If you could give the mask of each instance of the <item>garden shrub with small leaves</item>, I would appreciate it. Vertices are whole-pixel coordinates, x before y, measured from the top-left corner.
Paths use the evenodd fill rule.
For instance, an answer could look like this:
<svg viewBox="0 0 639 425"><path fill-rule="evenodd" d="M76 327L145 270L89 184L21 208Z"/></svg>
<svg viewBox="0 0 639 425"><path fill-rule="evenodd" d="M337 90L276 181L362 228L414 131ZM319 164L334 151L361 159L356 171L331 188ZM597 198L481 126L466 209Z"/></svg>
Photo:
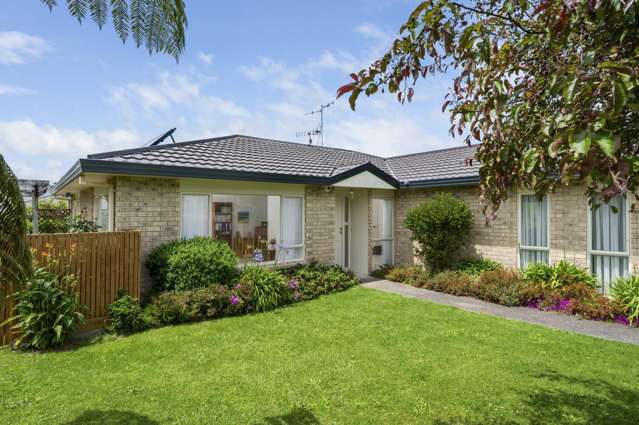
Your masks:
<svg viewBox="0 0 639 425"><path fill-rule="evenodd" d="M359 284L359 282L353 273L338 266L334 266L320 265L313 263L312 264L293 267L283 270L283 272L289 279L297 284L301 299L306 300L315 298L319 296L348 289Z"/></svg>
<svg viewBox="0 0 639 425"><path fill-rule="evenodd" d="M118 334L127 334L141 331L147 327L145 320L143 311L137 299L130 296L123 289L118 292L118 297L113 303L109 304L107 308L109 319L109 327Z"/></svg>
<svg viewBox="0 0 639 425"><path fill-rule="evenodd" d="M459 296L477 296L477 283L470 275L457 271L448 271L446 272L439 273L425 280L422 286L427 289Z"/></svg>
<svg viewBox="0 0 639 425"><path fill-rule="evenodd" d="M488 301L508 306L513 306L522 305L525 300L524 293L524 286L521 275L518 270L510 269L496 269L498 270L488 271L481 274L478 280L478 290L477 294L478 298Z"/></svg>
<svg viewBox="0 0 639 425"><path fill-rule="evenodd" d="M420 283L423 283L425 276L426 278L427 272L421 266L417 265L415 266L397 266L389 270L386 275L386 279L396 282L400 282L417 286L421 286Z"/></svg>

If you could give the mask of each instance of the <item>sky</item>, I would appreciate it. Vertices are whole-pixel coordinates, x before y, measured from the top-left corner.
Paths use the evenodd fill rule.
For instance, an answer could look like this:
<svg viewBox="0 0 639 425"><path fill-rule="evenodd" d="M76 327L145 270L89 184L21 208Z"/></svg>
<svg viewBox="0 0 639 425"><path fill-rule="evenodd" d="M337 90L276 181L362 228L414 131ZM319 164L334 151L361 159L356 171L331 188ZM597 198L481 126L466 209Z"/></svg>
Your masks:
<svg viewBox="0 0 639 425"><path fill-rule="evenodd" d="M334 99L338 87L350 81L349 74L364 67L383 54L417 2L402 0L245 1L213 2L206 0L187 0L188 29L186 35L186 50L178 62L166 55L153 55L129 42L122 44L109 24L101 30L90 20L80 24L68 14L64 0L51 12L38 0L5 1L0 19L0 151L19 178L57 180L80 158L92 153L140 147L174 126L176 142L235 134L240 134L307 143L307 138L295 134L318 127L319 116L305 114L328 102L336 101L325 113L324 145L357 150L385 157L459 145L463 142L448 135L449 120L440 107L451 81L446 76L419 81L413 103L401 105L388 93L360 99L355 113L349 109L346 98Z"/></svg>

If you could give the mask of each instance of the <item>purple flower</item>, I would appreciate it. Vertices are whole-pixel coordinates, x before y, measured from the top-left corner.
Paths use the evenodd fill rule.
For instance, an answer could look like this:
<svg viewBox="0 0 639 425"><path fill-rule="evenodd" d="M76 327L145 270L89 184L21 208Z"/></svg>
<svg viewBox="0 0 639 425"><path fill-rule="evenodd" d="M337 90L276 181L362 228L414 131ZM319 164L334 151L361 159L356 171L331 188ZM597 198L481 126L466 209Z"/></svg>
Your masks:
<svg viewBox="0 0 639 425"><path fill-rule="evenodd" d="M628 326L630 325L628 318L623 315L617 315L614 320L615 320L616 323L622 324Z"/></svg>
<svg viewBox="0 0 639 425"><path fill-rule="evenodd" d="M254 260L259 263L264 262L264 258L263 253L261 249L255 249L253 255L254 253Z"/></svg>
<svg viewBox="0 0 639 425"><path fill-rule="evenodd" d="M295 290L299 288L299 284L297 280L295 279L291 279L290 281L289 279L288 285L290 289Z"/></svg>
<svg viewBox="0 0 639 425"><path fill-rule="evenodd" d="M301 295L299 291L295 291L293 295L293 299L296 301L299 301L301 299Z"/></svg>
<svg viewBox="0 0 639 425"><path fill-rule="evenodd" d="M232 305L236 305L238 304L240 300L238 296L234 294L230 298L230 302Z"/></svg>
<svg viewBox="0 0 639 425"><path fill-rule="evenodd" d="M540 301L538 300L533 300L528 302L527 307L535 309L538 309L540 305Z"/></svg>
<svg viewBox="0 0 639 425"><path fill-rule="evenodd" d="M559 310L565 310L569 307L570 303L570 300L568 299L564 299L560 301L559 306Z"/></svg>

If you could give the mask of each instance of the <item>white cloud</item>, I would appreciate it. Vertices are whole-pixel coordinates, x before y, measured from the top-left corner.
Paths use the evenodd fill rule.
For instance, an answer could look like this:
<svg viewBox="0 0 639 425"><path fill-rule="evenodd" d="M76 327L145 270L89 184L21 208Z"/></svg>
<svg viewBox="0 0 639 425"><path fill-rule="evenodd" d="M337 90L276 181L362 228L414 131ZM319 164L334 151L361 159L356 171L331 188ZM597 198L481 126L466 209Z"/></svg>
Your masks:
<svg viewBox="0 0 639 425"><path fill-rule="evenodd" d="M41 58L50 48L50 44L41 38L17 31L0 31L0 64L21 64L31 60Z"/></svg>
<svg viewBox="0 0 639 425"><path fill-rule="evenodd" d="M368 38L380 41L387 41L391 37L389 33L385 32L375 25L370 23L362 23L355 28L356 32Z"/></svg>
<svg viewBox="0 0 639 425"><path fill-rule="evenodd" d="M7 156L9 163L20 178L44 178L54 180L62 176L66 169L78 159L92 153L136 147L141 146L142 140L135 131L126 129L106 130L91 132L82 129L59 127L48 125L39 125L29 119L12 121L0 121L0 150Z"/></svg>
<svg viewBox="0 0 639 425"><path fill-rule="evenodd" d="M305 67L309 70L321 69L337 70L347 74L352 72L356 69L357 65L356 66L357 60L351 55L344 52L339 52L335 54L329 51L325 51L317 58L313 58L305 63Z"/></svg>
<svg viewBox="0 0 639 425"><path fill-rule="evenodd" d="M6 85L1 83L0 83L0 95L30 95L36 93L33 90L17 86Z"/></svg>
<svg viewBox="0 0 639 425"><path fill-rule="evenodd" d="M210 54L203 52L199 52L198 55L198 59L203 63L208 66L212 64L213 62L214 56L211 54Z"/></svg>

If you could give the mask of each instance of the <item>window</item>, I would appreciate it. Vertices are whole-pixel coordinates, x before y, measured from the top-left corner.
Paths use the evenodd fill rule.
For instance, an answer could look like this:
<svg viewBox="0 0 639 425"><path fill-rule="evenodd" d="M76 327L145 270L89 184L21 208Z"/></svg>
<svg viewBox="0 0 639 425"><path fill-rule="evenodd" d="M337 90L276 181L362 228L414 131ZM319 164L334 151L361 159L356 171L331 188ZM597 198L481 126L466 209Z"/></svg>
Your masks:
<svg viewBox="0 0 639 425"><path fill-rule="evenodd" d="M549 256L548 197L544 196L540 201L534 194L522 194L520 197L520 213L519 258L520 266L523 270L531 264L538 263L549 263Z"/></svg>
<svg viewBox="0 0 639 425"><path fill-rule="evenodd" d="M628 221L626 199L620 195L610 200L608 204L601 204L598 208L591 210L590 217L590 256L591 270L600 280L604 294L608 291L610 283L620 276L626 275L629 267L628 230Z"/></svg>
<svg viewBox="0 0 639 425"><path fill-rule="evenodd" d="M103 232L109 231L109 199L107 194L96 196L95 201L95 213L94 211L95 222L98 227L98 231Z"/></svg>
<svg viewBox="0 0 639 425"><path fill-rule="evenodd" d="M286 261L304 259L303 210L303 198L272 195L214 195L183 195L182 208L182 237L189 238L196 236L209 236L227 243L243 262L254 261L256 250L260 250L263 261Z"/></svg>
<svg viewBox="0 0 639 425"><path fill-rule="evenodd" d="M393 265L393 201L390 199L373 199L372 204L372 241L373 245L372 268L378 268L384 265Z"/></svg>
<svg viewBox="0 0 639 425"><path fill-rule="evenodd" d="M181 236L188 239L197 236L209 236L209 199L208 195L182 195L182 201L181 224Z"/></svg>

